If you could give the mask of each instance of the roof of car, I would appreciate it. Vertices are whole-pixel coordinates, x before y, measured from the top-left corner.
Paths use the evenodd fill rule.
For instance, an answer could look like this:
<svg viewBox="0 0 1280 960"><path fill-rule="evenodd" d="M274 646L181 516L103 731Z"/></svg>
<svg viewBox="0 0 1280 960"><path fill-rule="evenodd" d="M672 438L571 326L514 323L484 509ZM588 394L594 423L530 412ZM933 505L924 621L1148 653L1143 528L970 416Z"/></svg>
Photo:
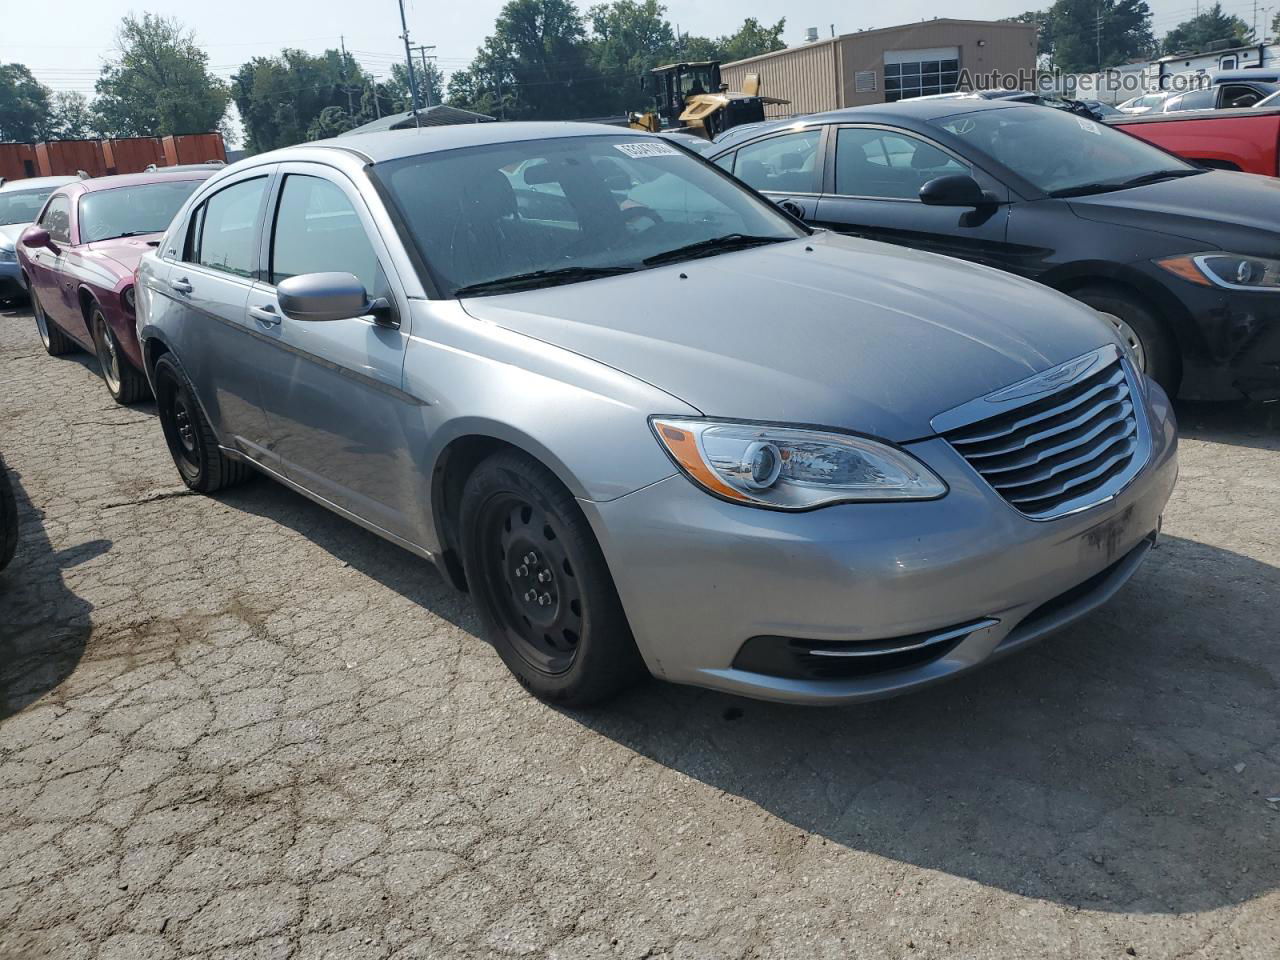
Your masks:
<svg viewBox="0 0 1280 960"><path fill-rule="evenodd" d="M45 188L53 188L75 182L80 178L73 176L53 176L49 177L28 178L0 183L0 191L23 190Z"/></svg>
<svg viewBox="0 0 1280 960"><path fill-rule="evenodd" d="M166 171L162 169L152 172L114 175L78 181L84 192L93 192L121 187L167 182L206 179L225 168L211 166L203 169L189 169L178 171Z"/></svg>
<svg viewBox="0 0 1280 960"><path fill-rule="evenodd" d="M626 136L638 139L654 139L655 135L604 124L576 122L500 122L426 127L358 134L348 134L341 137L301 144L257 156L255 160L285 161L293 151L305 151L318 147L358 153L370 162L377 163L417 155L466 147L574 136Z"/></svg>
<svg viewBox="0 0 1280 960"><path fill-rule="evenodd" d="M716 146L726 150L749 139L789 127L801 128L807 126L847 122L896 124L903 121L926 122L941 118L979 111L1035 108L1035 105L1005 98L990 100L979 97L957 97L953 98L917 98L891 103L860 106L746 125L745 136L738 138L731 136L737 128L733 128L716 141Z"/></svg>

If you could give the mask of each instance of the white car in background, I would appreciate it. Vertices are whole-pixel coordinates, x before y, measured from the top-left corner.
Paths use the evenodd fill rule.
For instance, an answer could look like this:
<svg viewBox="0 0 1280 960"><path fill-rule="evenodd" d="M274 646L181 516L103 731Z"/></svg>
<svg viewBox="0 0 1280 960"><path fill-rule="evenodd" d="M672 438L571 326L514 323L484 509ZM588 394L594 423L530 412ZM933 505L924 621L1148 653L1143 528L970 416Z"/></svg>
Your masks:
<svg viewBox="0 0 1280 960"><path fill-rule="evenodd" d="M1172 94L1167 91L1151 93L1132 98L1117 105L1117 109L1123 113L1136 115L1160 111L1164 103Z"/></svg>
<svg viewBox="0 0 1280 960"><path fill-rule="evenodd" d="M0 302L26 296L26 287L18 261L16 250L20 235L37 217L49 195L58 187L76 181L76 177L60 176L56 177L32 178L8 182L0 181Z"/></svg>

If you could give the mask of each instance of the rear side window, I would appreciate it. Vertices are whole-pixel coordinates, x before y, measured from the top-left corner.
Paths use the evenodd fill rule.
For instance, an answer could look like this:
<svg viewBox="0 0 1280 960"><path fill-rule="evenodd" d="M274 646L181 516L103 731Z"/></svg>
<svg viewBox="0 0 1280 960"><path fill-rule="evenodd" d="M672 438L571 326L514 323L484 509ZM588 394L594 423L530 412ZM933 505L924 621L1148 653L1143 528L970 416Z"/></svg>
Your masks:
<svg viewBox="0 0 1280 960"><path fill-rule="evenodd" d="M1193 91L1171 98L1164 107L1164 112L1175 112L1185 110L1214 108L1216 97L1216 91L1213 87L1208 89Z"/></svg>
<svg viewBox="0 0 1280 960"><path fill-rule="evenodd" d="M757 190L788 193L814 193L819 191L819 177L818 148L821 137L821 129L813 129L763 140L738 149L734 172L738 178Z"/></svg>
<svg viewBox="0 0 1280 960"><path fill-rule="evenodd" d="M216 193L201 205L195 213L187 260L215 270L243 277L254 277L257 267L256 227L268 183L266 176L234 184Z"/></svg>
<svg viewBox="0 0 1280 960"><path fill-rule="evenodd" d="M304 175L288 175L284 181L276 214L271 250L270 283L275 284L292 276L321 272L344 272L354 274L364 285L367 291L375 291L381 286L378 260L358 215L348 198L337 185L325 179Z"/></svg>
<svg viewBox="0 0 1280 960"><path fill-rule="evenodd" d="M38 224L45 229L52 240L66 244L70 244L70 200L66 195L60 194L55 196L50 200Z"/></svg>

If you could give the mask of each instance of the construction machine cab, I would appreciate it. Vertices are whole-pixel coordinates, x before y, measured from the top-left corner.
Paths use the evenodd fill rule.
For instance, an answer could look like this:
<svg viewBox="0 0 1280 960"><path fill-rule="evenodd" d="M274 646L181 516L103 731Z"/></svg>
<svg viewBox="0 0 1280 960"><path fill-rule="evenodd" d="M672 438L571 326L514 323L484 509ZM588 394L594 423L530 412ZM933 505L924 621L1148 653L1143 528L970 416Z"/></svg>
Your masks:
<svg viewBox="0 0 1280 960"><path fill-rule="evenodd" d="M721 78L719 61L678 62L654 68L649 78L641 78L641 85L646 88L652 83L655 109L647 113L630 115L630 126L655 132L666 129L677 129L710 139L731 127L765 120L764 107L766 103L784 103L788 101L758 96L759 78L749 74L744 83L747 92L730 93Z"/></svg>

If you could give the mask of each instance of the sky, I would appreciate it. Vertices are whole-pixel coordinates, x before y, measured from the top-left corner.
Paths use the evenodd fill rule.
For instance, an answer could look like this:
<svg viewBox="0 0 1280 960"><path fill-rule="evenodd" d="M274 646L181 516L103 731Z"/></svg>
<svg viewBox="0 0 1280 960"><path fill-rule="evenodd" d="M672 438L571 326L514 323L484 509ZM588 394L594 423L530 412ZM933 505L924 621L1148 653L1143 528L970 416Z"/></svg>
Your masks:
<svg viewBox="0 0 1280 960"><path fill-rule="evenodd" d="M0 0L0 63L24 62L41 82L55 90L76 90L91 96L101 63L112 54L116 27L124 14L150 11L176 17L195 32L198 42L209 52L212 71L226 78L252 56L274 54L287 45L317 52L337 46L343 36L348 49L374 76L387 76L391 64L403 58L397 0L149 0L64 0L32 2ZM667 16L685 32L715 36L733 31L749 15L769 24L786 16L785 39L789 46L803 42L806 27L815 26L827 37L833 23L838 34L944 16L973 19L997 19L1050 3L1033 0L900 0L876 12L843 0L667 0ZM409 30L414 44L434 44L438 64L446 73L465 66L490 30L505 0L453 0L449 3L405 0ZM1197 11L1195 0L1148 0L1154 12L1154 28L1158 37ZM1253 0L1224 0L1224 9L1253 23ZM1280 0L1258 0L1258 27L1269 21ZM595 0L577 0L583 11Z"/></svg>

